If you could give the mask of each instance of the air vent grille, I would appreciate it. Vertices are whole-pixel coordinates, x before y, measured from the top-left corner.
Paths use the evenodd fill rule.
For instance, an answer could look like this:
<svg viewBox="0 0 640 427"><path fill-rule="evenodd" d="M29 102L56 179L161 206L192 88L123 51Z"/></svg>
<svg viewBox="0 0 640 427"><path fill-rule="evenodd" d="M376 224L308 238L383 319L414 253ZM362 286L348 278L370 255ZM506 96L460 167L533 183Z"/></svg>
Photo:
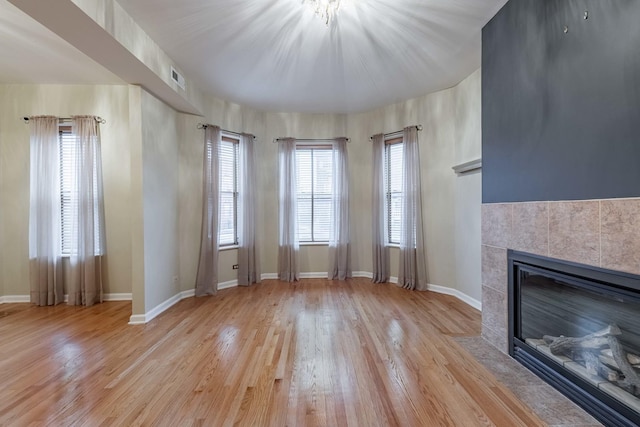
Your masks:
<svg viewBox="0 0 640 427"><path fill-rule="evenodd" d="M171 67L171 78L178 86L184 90L186 90L186 85L184 77L173 67Z"/></svg>

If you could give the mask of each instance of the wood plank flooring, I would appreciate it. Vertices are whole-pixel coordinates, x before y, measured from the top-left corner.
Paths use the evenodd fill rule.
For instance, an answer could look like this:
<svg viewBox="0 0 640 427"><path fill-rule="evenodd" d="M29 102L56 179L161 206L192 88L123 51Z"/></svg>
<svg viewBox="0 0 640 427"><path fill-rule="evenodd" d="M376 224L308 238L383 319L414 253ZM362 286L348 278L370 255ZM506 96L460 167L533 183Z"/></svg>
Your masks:
<svg viewBox="0 0 640 427"><path fill-rule="evenodd" d="M295 284L267 281L252 288L236 288L220 291L217 296L185 299L145 326L127 326L130 309L129 302L108 302L87 309L61 305L43 308L22 304L0 304L0 426L108 426L438 426L536 426L545 424L450 337L480 334L480 313L452 297L438 294L406 291L393 285L374 285L367 279L355 279L344 282L308 279Z"/></svg>

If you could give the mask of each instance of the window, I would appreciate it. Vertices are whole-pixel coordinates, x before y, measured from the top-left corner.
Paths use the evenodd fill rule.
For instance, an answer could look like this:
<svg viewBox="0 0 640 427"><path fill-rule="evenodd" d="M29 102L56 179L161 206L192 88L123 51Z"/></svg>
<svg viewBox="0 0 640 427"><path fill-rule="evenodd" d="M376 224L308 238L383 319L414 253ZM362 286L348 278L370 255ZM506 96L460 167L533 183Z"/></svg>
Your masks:
<svg viewBox="0 0 640 427"><path fill-rule="evenodd" d="M403 142L402 138L396 138L385 141L385 172L384 181L386 197L387 233L387 243L393 245L399 245L402 223L402 202L403 186L402 181L404 165L403 156Z"/></svg>
<svg viewBox="0 0 640 427"><path fill-rule="evenodd" d="M223 135L219 148L219 202L220 206L219 231L219 243L220 247L229 246L234 246L238 244L237 222L238 202L238 156L239 140L225 135Z"/></svg>
<svg viewBox="0 0 640 427"><path fill-rule="evenodd" d="M60 195L61 217L61 255L67 256L71 255L72 243L72 232L74 211L78 205L78 198L77 191L74 187L75 172L77 168L76 138L72 131L72 127L68 125L59 125L59 131L60 153ZM93 166L93 181L94 211L98 213L99 207L97 169L96 165L97 161L95 152L94 151ZM103 247L100 243L101 236L100 233L99 215L94 215L94 230L95 248ZM98 249L95 255L101 255Z"/></svg>
<svg viewBox="0 0 640 427"><path fill-rule="evenodd" d="M296 151L297 173L297 212L299 241L303 243L328 242L330 238L331 226L331 217L333 174L332 146L298 146Z"/></svg>

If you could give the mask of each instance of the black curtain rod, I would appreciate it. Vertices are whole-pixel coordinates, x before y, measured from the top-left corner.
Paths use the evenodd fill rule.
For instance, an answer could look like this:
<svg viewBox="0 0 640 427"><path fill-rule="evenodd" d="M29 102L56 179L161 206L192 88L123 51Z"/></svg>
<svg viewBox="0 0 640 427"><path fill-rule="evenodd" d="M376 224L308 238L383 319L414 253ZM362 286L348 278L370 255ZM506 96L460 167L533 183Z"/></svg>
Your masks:
<svg viewBox="0 0 640 427"><path fill-rule="evenodd" d="M398 136L402 135L403 131L404 130L402 130L394 132L384 134L382 135L386 138L394 136ZM423 126L421 125L415 125L415 127L418 131L422 131L423 130ZM370 138L371 142L373 140L373 136L371 136Z"/></svg>
<svg viewBox="0 0 640 427"><path fill-rule="evenodd" d="M61 117L63 118L58 118L59 123L71 122L73 118L67 117ZM106 120L98 116L94 116L94 118L97 122L101 124L105 124ZM22 117L22 119L26 125L30 122L30 117Z"/></svg>
<svg viewBox="0 0 640 427"><path fill-rule="evenodd" d="M221 129L221 131L226 133L238 136L242 136L243 135L242 133L235 132L223 129ZM197 125L198 130L199 129L205 129L210 126L214 126L215 125L199 123ZM254 139L256 138L255 135L251 134L248 134L249 135ZM244 135L248 135L246 134L244 134Z"/></svg>
<svg viewBox="0 0 640 427"><path fill-rule="evenodd" d="M303 139L293 138L282 137L278 138L274 138L273 143L277 143L287 139L294 139L295 141L304 142L332 142L336 139L343 138L343 137L328 139L327 138L321 139ZM349 144L350 142L350 138L348 138L344 137Z"/></svg>

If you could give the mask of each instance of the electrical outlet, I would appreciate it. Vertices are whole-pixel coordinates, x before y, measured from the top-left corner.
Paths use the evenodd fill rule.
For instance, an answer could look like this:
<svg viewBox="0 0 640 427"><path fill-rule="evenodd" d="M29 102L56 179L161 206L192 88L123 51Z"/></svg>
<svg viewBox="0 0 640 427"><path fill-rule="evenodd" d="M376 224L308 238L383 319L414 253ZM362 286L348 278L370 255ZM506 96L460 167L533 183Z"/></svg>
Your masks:
<svg viewBox="0 0 640 427"><path fill-rule="evenodd" d="M234 264L232 268L235 270L239 269L239 265L238 264Z"/></svg>

